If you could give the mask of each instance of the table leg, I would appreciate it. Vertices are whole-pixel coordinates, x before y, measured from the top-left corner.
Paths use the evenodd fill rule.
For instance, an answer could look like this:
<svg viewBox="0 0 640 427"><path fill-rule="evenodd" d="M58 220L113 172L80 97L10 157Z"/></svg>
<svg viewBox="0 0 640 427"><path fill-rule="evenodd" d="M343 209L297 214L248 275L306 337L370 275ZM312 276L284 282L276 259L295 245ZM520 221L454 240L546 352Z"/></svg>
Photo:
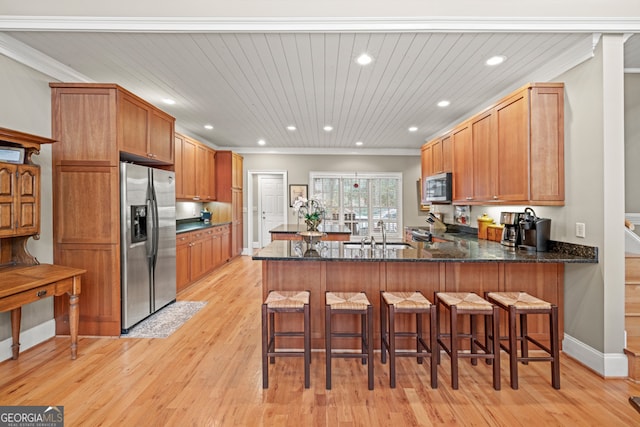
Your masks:
<svg viewBox="0 0 640 427"><path fill-rule="evenodd" d="M12 359L14 360L18 359L20 344L19 339L21 324L21 306L12 310L11 311L12 340Z"/></svg>
<svg viewBox="0 0 640 427"><path fill-rule="evenodd" d="M79 311L79 295L69 295L69 322L71 341L71 358L76 360L77 354L77 339L78 333Z"/></svg>

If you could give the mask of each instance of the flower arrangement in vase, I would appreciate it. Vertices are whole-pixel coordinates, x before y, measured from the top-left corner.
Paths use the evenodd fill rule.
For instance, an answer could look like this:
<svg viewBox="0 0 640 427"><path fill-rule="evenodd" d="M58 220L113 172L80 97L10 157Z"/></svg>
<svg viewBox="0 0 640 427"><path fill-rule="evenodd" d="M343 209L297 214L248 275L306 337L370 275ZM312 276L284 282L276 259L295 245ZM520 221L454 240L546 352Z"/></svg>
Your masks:
<svg viewBox="0 0 640 427"><path fill-rule="evenodd" d="M325 212L325 208L321 200L315 198L307 199L300 196L293 204L293 208L298 214L298 219L303 218L307 227L307 231L311 231L318 232L318 227L324 218Z"/></svg>

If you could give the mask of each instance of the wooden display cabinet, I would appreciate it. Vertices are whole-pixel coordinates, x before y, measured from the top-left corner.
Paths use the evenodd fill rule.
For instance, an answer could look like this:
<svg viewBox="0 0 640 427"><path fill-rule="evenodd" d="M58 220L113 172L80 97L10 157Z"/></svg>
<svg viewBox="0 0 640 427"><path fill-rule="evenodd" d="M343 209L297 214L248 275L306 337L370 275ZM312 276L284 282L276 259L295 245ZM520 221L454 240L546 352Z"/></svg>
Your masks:
<svg viewBox="0 0 640 427"><path fill-rule="evenodd" d="M26 249L27 240L31 237L37 237L40 232L40 207L41 203L40 188L40 167L32 162L32 155L38 154L42 144L51 144L55 140L0 127L0 145L12 149L23 150L21 163L0 162L0 267L10 265L33 265L39 263Z"/></svg>
<svg viewBox="0 0 640 427"><path fill-rule="evenodd" d="M40 171L38 165L13 164L0 162L0 237L7 237L25 235L31 235L39 233L40 221L40 188Z"/></svg>

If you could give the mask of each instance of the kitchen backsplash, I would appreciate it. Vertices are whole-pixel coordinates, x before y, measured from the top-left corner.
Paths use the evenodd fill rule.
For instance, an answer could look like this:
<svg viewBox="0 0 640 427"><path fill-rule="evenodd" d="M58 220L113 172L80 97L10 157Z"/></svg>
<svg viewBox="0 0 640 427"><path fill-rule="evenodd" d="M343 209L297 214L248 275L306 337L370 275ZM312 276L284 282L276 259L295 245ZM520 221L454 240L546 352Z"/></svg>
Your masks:
<svg viewBox="0 0 640 427"><path fill-rule="evenodd" d="M231 221L231 203L211 202L207 203L199 202L190 202L178 201L176 204L176 219L180 220L196 218L200 218L200 212L206 207L212 214L211 222L216 223Z"/></svg>
<svg viewBox="0 0 640 427"><path fill-rule="evenodd" d="M527 206L470 206L470 221L468 225L477 229L477 218L486 213L489 217L494 219L495 223L500 223L500 212L523 212ZM539 206L531 206L538 217L547 218L551 218L552 234L552 239L554 234L554 229L557 224L554 224L554 218L559 221L562 217L561 212L561 207ZM444 222L450 224L455 224L454 217L455 205L432 205L432 212L444 214Z"/></svg>

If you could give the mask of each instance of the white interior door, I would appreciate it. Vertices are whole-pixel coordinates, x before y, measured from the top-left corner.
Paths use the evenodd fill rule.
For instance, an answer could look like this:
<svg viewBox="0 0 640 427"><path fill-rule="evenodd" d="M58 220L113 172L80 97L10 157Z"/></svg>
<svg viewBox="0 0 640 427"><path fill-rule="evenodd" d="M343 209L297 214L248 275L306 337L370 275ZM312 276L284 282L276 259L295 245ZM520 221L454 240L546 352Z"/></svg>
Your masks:
<svg viewBox="0 0 640 427"><path fill-rule="evenodd" d="M284 182L282 176L268 175L258 176L258 188L259 196L258 211L259 209L260 248L268 245L271 241L269 230L286 223L285 203L284 196Z"/></svg>

